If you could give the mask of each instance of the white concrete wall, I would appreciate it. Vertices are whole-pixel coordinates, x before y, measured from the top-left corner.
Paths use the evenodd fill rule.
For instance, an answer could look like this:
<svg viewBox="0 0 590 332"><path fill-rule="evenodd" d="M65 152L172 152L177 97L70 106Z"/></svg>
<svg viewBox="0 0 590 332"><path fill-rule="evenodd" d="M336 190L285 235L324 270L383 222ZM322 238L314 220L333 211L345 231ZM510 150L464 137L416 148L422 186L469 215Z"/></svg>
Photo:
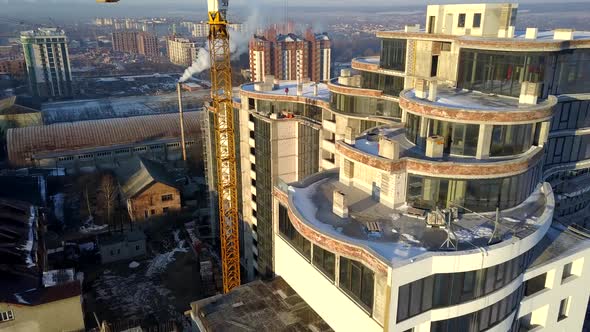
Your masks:
<svg viewBox="0 0 590 332"><path fill-rule="evenodd" d="M383 328L364 311L333 284L279 236L275 234L275 272L285 280L335 331L350 331L359 332L383 331Z"/></svg>
<svg viewBox="0 0 590 332"><path fill-rule="evenodd" d="M524 298L521 303L518 315L519 319L532 313L533 323L542 326L537 331L581 331L590 294L590 262L587 258L590 253L590 246L586 245L585 249L568 256L557 259L547 264L528 270L525 275L525 280L547 273L546 286L547 288ZM561 300L569 298L567 317L558 322L558 316ZM573 275L563 280L562 275L564 265L573 262L572 269Z"/></svg>

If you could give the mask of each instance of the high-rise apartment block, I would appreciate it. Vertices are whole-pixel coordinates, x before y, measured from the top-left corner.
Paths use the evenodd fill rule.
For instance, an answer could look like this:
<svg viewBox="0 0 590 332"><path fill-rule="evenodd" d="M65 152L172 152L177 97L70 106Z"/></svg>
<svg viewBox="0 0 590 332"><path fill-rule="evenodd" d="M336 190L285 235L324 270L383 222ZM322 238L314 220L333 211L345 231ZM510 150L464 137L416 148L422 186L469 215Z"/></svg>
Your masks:
<svg viewBox="0 0 590 332"><path fill-rule="evenodd" d="M158 56L160 55L157 36L150 33L137 31L117 31L112 33L113 49L115 51L139 54L147 56Z"/></svg>
<svg viewBox="0 0 590 332"><path fill-rule="evenodd" d="M41 29L30 31L25 31L21 33L21 41L23 48L30 90L33 96L43 98L57 98L70 97L73 95L72 86L72 78L68 51L67 38L64 31L53 28L39 28Z"/></svg>
<svg viewBox="0 0 590 332"><path fill-rule="evenodd" d="M250 65L252 81L263 81L266 75L272 75L281 80L292 80L322 82L330 79L331 57L331 42L326 33L318 34L308 31L303 38L295 33L276 34L276 30L270 29L262 35L254 35L250 42Z"/></svg>
<svg viewBox="0 0 590 332"><path fill-rule="evenodd" d="M476 4L428 6L425 28L407 25L404 31L378 32L382 45L380 56L353 59L352 70L343 70L340 77L320 84L279 80L267 75L241 87L235 106L239 130L242 236L242 262L247 280L258 275L280 275L335 331L581 331L590 293L590 234L585 223L590 215L590 80L590 34L567 29L515 31L514 27L518 4Z"/></svg>
<svg viewBox="0 0 590 332"><path fill-rule="evenodd" d="M190 66L197 58L198 48L197 42L194 41L187 38L183 38L175 36L172 36L167 39L167 51L169 59L172 63L183 66Z"/></svg>

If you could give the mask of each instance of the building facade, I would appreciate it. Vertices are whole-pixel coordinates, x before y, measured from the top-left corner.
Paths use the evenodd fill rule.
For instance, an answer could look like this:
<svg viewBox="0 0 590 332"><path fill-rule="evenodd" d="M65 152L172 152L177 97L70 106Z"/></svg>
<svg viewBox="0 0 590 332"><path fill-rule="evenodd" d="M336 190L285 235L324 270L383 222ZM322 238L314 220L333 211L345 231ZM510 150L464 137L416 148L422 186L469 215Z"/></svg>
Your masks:
<svg viewBox="0 0 590 332"><path fill-rule="evenodd" d="M252 81L257 82L263 81L265 75L272 75L281 80L310 80L314 82L324 82L329 80L331 76L331 42L327 34L315 34L310 30L306 32L305 38L293 33L280 34L276 35L275 30L267 30L264 35L254 35L251 40L249 53L251 76Z"/></svg>
<svg viewBox="0 0 590 332"><path fill-rule="evenodd" d="M4 60L0 59L0 73L6 73L15 79L19 80L23 80L27 77L26 72L27 74L26 67L26 63L24 59L6 59Z"/></svg>
<svg viewBox="0 0 590 332"><path fill-rule="evenodd" d="M158 162L144 158L140 158L140 168L130 176L126 177L121 184L121 192L126 202L127 210L132 221L144 221L153 217L164 216L181 210L181 197L180 190L173 177L168 172L164 165Z"/></svg>
<svg viewBox="0 0 590 332"><path fill-rule="evenodd" d="M68 51L67 38L64 31L53 28L39 28L41 29L30 31L21 32L21 41L23 48L30 91L33 96L43 98L57 99L71 97L73 96L71 71L69 55Z"/></svg>
<svg viewBox="0 0 590 332"><path fill-rule="evenodd" d="M114 51L138 54L149 56L160 56L157 36L148 32L138 31L117 31L112 33L112 43Z"/></svg>
<svg viewBox="0 0 590 332"><path fill-rule="evenodd" d="M176 36L172 36L167 39L167 49L169 60L173 63L179 65L187 67L197 60L197 55L198 47L196 42L186 38L181 38Z"/></svg>
<svg viewBox="0 0 590 332"><path fill-rule="evenodd" d="M425 30L411 25L400 31L377 33L382 42L381 56L353 59L352 70L343 70L340 77L319 85L290 81L275 81L272 76L240 88L239 103L241 206L243 223L242 260L247 280L253 275L279 274L336 331L458 331L581 330L590 293L583 285L590 281L587 257L590 253L590 236L583 223L588 214L588 166L590 150L586 149L588 85L590 34L562 29L541 32L536 29L514 31L517 4L428 6ZM284 126L290 122L309 122L317 133L309 136ZM268 186L273 206L268 209ZM302 161L309 169L299 173Z"/></svg>

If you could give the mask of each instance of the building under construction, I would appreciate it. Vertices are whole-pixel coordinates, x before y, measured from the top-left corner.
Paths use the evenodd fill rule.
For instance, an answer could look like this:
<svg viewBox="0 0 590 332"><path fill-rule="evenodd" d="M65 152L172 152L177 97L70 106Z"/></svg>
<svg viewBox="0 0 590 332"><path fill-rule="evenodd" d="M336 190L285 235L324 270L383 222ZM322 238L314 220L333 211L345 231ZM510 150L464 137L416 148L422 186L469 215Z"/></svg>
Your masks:
<svg viewBox="0 0 590 332"><path fill-rule="evenodd" d="M540 331L581 331L590 292L586 286L590 279L590 232L583 227L589 216L588 176L590 160L588 117L588 78L581 74L589 71L590 33L563 29L514 31L518 4L428 5L425 28L407 25L403 31L378 32L382 47L380 57L363 57L352 60L352 70L342 70L340 77L321 84L309 83L299 77L287 82L265 74L240 87L239 102L233 104L238 114L242 233L241 243L244 279L276 275L282 278L336 331ZM214 314L208 320L206 308L199 318L205 326L216 323Z"/></svg>

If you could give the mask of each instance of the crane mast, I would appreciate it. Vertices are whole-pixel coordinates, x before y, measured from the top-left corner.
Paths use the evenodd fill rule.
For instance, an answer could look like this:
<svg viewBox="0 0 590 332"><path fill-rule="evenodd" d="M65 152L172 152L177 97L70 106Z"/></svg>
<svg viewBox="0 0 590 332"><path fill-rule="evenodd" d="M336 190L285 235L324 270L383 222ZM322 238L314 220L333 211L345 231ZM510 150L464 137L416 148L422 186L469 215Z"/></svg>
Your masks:
<svg viewBox="0 0 590 332"><path fill-rule="evenodd" d="M215 146L217 162L217 183L218 189L221 254L224 294L240 285L239 230L237 184L236 153L234 134L234 118L233 114L231 61L227 16L228 0L208 0L209 48L211 64L211 88L212 106L214 113Z"/></svg>

